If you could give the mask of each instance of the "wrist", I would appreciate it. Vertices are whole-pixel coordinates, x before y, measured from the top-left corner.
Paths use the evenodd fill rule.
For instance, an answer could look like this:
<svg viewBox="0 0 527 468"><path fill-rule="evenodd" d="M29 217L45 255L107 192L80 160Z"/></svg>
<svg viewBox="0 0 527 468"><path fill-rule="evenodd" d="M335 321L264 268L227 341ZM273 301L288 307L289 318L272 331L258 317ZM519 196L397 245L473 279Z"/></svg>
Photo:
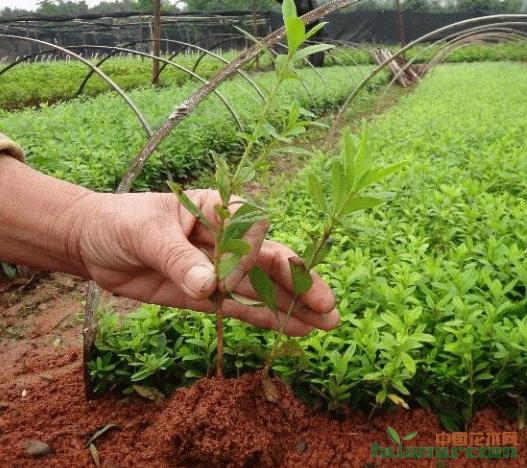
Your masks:
<svg viewBox="0 0 527 468"><path fill-rule="evenodd" d="M87 275L80 255L75 251L77 234L84 217L89 217L89 206L93 204L92 197L94 193L89 190L45 175L10 157L0 156L0 259L44 270L53 270L66 272L83 276Z"/></svg>
<svg viewBox="0 0 527 468"><path fill-rule="evenodd" d="M69 272L85 278L91 278L85 263L82 252L83 237L90 232L90 222L99 216L101 203L105 195L86 190L83 190L68 199L63 205L64 209L50 224L47 231L47 250L52 251L54 246L58 246L66 264Z"/></svg>

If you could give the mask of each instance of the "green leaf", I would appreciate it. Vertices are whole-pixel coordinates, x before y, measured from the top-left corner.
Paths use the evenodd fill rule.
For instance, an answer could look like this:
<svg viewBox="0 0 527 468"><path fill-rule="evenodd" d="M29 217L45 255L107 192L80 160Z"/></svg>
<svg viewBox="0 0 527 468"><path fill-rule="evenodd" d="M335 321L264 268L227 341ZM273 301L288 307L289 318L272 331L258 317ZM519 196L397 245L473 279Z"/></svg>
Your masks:
<svg viewBox="0 0 527 468"><path fill-rule="evenodd" d="M386 401L387 393L386 389L382 388L384 389L379 390L379 391L376 395L375 400L378 405L382 404Z"/></svg>
<svg viewBox="0 0 527 468"><path fill-rule="evenodd" d="M399 435L395 429L390 426L388 426L387 431L387 433L390 439L397 444L400 444L401 442Z"/></svg>
<svg viewBox="0 0 527 468"><path fill-rule="evenodd" d="M308 189L311 197L316 203L321 211L326 212L326 202L322 184L318 176L312 173L308 173Z"/></svg>
<svg viewBox="0 0 527 468"><path fill-rule="evenodd" d="M224 279L236 269L239 265L241 261L241 255L231 254L220 260L218 267L218 276L220 280Z"/></svg>
<svg viewBox="0 0 527 468"><path fill-rule="evenodd" d="M110 424L107 424L103 427L95 432L93 434L90 438L86 444L86 446L88 446L94 442L97 439L109 430L113 428L117 428L121 427L117 424L113 423L108 423Z"/></svg>
<svg viewBox="0 0 527 468"><path fill-rule="evenodd" d="M331 182L333 203L334 211L338 212L342 206L344 199L346 195L346 186L344 176L344 169L342 164L338 161L333 161L331 168Z"/></svg>
<svg viewBox="0 0 527 468"><path fill-rule="evenodd" d="M294 0L284 0L282 3L282 14L284 21L294 18L297 18L297 10L296 5Z"/></svg>
<svg viewBox="0 0 527 468"><path fill-rule="evenodd" d="M229 220L228 224L225 229L224 235L223 237L224 241L232 239L241 239L255 222L265 219L262 210L254 205L244 203L232 216Z"/></svg>
<svg viewBox="0 0 527 468"><path fill-rule="evenodd" d="M369 154L369 128L364 120L360 136L360 140L358 148L355 157L355 166L357 171L361 172L364 164Z"/></svg>
<svg viewBox="0 0 527 468"><path fill-rule="evenodd" d="M263 303L270 309L274 311L278 309L276 293L275 287L273 282L266 272L256 265L249 271L248 275L252 286Z"/></svg>
<svg viewBox="0 0 527 468"><path fill-rule="evenodd" d="M185 193L180 185L172 181L167 181L167 184L172 191L178 198L181 204L194 216L199 219L201 223L205 226L210 229L212 227L205 216L201 211L192 201Z"/></svg>
<svg viewBox="0 0 527 468"><path fill-rule="evenodd" d="M313 152L299 147L284 147L280 148L280 152L281 151L310 157L313 156Z"/></svg>
<svg viewBox="0 0 527 468"><path fill-rule="evenodd" d="M250 251L250 245L245 241L241 239L229 239L222 242L220 246L220 253L225 253L229 252L240 256L247 255Z"/></svg>
<svg viewBox="0 0 527 468"><path fill-rule="evenodd" d="M287 33L288 53L291 57L296 52L304 40L305 34L305 26L304 21L297 17L285 20L285 24Z"/></svg>
<svg viewBox="0 0 527 468"><path fill-rule="evenodd" d="M219 157L214 151L212 154L216 167L215 178L217 187L223 202L225 205L229 202L232 190L231 187L231 177L229 171L229 167L227 163L224 158Z"/></svg>
<svg viewBox="0 0 527 468"><path fill-rule="evenodd" d="M288 259L292 281L293 287L293 291L295 295L301 295L308 291L311 287L313 283L313 279L302 258L298 257L290 257Z"/></svg>
<svg viewBox="0 0 527 468"><path fill-rule="evenodd" d="M374 183L378 182L384 178L396 172L407 164L408 161L404 160L388 166L375 168L365 174L358 183L357 190L360 190Z"/></svg>
<svg viewBox="0 0 527 468"><path fill-rule="evenodd" d="M403 352L401 356L402 360L403 363L406 368L411 374L415 374L416 370L416 364L414 360L410 357L410 355L405 352Z"/></svg>
<svg viewBox="0 0 527 468"><path fill-rule="evenodd" d="M364 374L363 380L370 381L378 380L382 378L383 376L384 375L380 372L373 372L365 375Z"/></svg>
<svg viewBox="0 0 527 468"><path fill-rule="evenodd" d="M294 56L294 60L301 60L311 55L329 50L334 48L334 45L324 44L315 44L317 45L312 45L301 49L296 52Z"/></svg>
<svg viewBox="0 0 527 468"><path fill-rule="evenodd" d="M403 437L403 440L407 441L412 439L416 437L418 433L416 432L418 431L414 431L407 434Z"/></svg>
<svg viewBox="0 0 527 468"><path fill-rule="evenodd" d="M305 35L304 41L307 41L328 24L328 22L322 22L320 23L315 25L308 30Z"/></svg>
<svg viewBox="0 0 527 468"><path fill-rule="evenodd" d="M357 150L355 142L355 137L350 130L345 130L343 134L342 141L342 150L341 155L345 169L345 176L348 183L350 187L354 187L354 181L356 176L355 161L355 157Z"/></svg>
<svg viewBox="0 0 527 468"><path fill-rule="evenodd" d="M235 183L239 186L242 186L251 181L254 180L255 176L255 170L253 166L251 165L246 165L240 168L239 168L237 176Z"/></svg>
<svg viewBox="0 0 527 468"><path fill-rule="evenodd" d="M405 387L401 380L395 379L391 381L391 383L394 388L404 395L410 395L410 394L409 390Z"/></svg>
<svg viewBox="0 0 527 468"><path fill-rule="evenodd" d="M345 203L340 214L344 215L361 210L375 207L382 203L383 200L371 197L355 197L357 198L352 198Z"/></svg>
<svg viewBox="0 0 527 468"><path fill-rule="evenodd" d="M155 402L159 402L165 399L165 395L157 389L153 387L144 386L140 385L132 385L133 389L140 395L145 398L146 398Z"/></svg>

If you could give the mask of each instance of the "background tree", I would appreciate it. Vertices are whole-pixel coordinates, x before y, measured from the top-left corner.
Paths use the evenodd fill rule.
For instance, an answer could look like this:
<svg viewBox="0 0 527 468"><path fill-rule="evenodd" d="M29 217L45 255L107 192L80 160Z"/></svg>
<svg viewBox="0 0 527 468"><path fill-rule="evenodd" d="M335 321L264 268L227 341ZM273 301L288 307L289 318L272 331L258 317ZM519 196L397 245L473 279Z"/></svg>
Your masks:
<svg viewBox="0 0 527 468"><path fill-rule="evenodd" d="M187 0L187 11L196 11L207 10L211 11L232 10L237 10L246 11L251 9L252 3L247 0ZM257 6L260 11L266 11L276 6L276 2L273 0L257 0Z"/></svg>
<svg viewBox="0 0 527 468"><path fill-rule="evenodd" d="M419 11L421 12L430 11L431 7L431 4L426 0L405 0L403 4L403 9L406 11Z"/></svg>

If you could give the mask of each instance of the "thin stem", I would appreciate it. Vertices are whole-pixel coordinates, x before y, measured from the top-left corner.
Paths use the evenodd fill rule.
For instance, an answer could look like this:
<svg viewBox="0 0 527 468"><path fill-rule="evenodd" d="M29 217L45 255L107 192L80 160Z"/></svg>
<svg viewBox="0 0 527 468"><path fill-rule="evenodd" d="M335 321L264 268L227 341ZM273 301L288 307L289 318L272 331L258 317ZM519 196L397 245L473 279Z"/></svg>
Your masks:
<svg viewBox="0 0 527 468"><path fill-rule="evenodd" d="M299 300L299 295L295 294L286 312L284 319L280 325L278 332L278 336L274 343L268 360L263 369L263 377L267 376L273 363L276 358L276 355L285 333L284 332L288 322L292 314L295 310ZM320 239L311 259L309 263L306 267L309 272L312 269L314 260L318 255L326 243L330 235L334 228L334 222L331 222L324 230L323 234Z"/></svg>
<svg viewBox="0 0 527 468"><path fill-rule="evenodd" d="M241 158L238 164L234 175L233 180L236 181L239 175L239 172L245 164L250 155L258 137L257 136L264 121L277 95L277 93L281 85L284 80L282 74L279 74L276 82L270 93L260 114L256 123L255 128L253 134L253 138L249 141Z"/></svg>
<svg viewBox="0 0 527 468"><path fill-rule="evenodd" d="M284 79L283 73L279 73L275 84L271 91L259 116L256 123L253 134L253 138L248 143L238 164L232 180L235 185L241 169L246 163L252 152L254 145L257 141L262 126L273 104L279 89ZM215 298L215 312L217 320L217 344L216 377L223 377L223 302L227 296L227 292L220 288ZM220 247L223 241L225 226L228 217L221 216L219 228L216 232L215 237L214 266L216 276L219 280L219 267L221 259L221 255ZM228 213L228 202L222 204L222 211ZM226 199L229 200L232 193L232 184Z"/></svg>
<svg viewBox="0 0 527 468"><path fill-rule="evenodd" d="M225 292L220 290L219 293L215 299L215 312L217 320L217 346L216 369L216 377L223 377L223 306L223 302L225 298ZM220 219L219 227L215 236L214 263L214 268L217 279L219 277L219 266L221 259L221 253L220 248L223 238L226 218L222 216ZM229 209L223 203L222 207L226 210Z"/></svg>

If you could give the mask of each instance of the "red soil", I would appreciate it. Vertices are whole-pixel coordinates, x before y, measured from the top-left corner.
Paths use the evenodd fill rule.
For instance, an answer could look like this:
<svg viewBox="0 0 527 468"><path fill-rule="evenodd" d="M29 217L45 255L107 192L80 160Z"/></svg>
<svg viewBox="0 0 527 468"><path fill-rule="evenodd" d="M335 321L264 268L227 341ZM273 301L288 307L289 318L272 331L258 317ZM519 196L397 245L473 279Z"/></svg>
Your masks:
<svg viewBox="0 0 527 468"><path fill-rule="evenodd" d="M386 426L393 426L401 435L417 430L419 435L407 445L422 447L435 445L435 434L443 431L437 419L430 411L421 409L395 411L369 420L362 413L346 414L338 419L319 411L314 411L298 401L284 384L278 383L281 399L277 404L266 401L261 392L258 374L247 375L237 380L203 379L190 388L177 390L169 400L157 405L138 397L122 398L118 395L110 395L93 402L85 401L79 358L78 325L64 326L57 314L65 316L81 309L77 297L82 295L83 284L76 284L68 290L57 289L61 297L53 296L43 309L33 308L31 315L6 327L24 331L25 335L7 336L0 330L0 467L74 467L95 466L86 443L92 433L109 423L119 424L95 440L102 467L249 466L319 467L326 466L360 467L373 466L437 466L436 461L371 459L371 444L375 442L384 447L392 446L386 434ZM438 466L527 466L527 435L492 409L479 412L469 429L470 432L518 432L518 458L513 461L487 462L463 459ZM34 459L26 453L22 443L30 438L48 443L53 452ZM6 302L0 313L0 321L11 320L17 307ZM62 340L59 346L49 345L56 335Z"/></svg>

